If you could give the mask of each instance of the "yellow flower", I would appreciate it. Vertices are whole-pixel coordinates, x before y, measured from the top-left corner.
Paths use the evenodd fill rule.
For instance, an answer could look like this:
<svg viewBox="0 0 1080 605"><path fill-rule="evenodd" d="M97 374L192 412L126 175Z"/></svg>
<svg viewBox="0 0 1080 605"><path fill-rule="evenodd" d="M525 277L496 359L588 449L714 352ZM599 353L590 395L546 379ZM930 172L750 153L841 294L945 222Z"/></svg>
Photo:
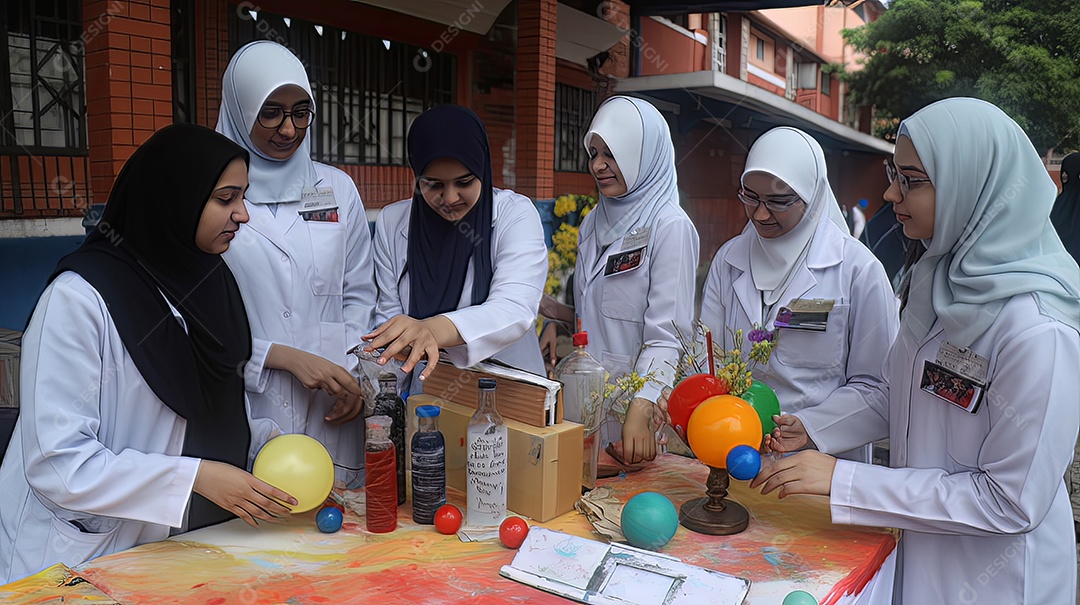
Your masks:
<svg viewBox="0 0 1080 605"><path fill-rule="evenodd" d="M595 206L596 205L589 205L584 207L581 213L581 218L584 219L584 217L588 215Z"/></svg>
<svg viewBox="0 0 1080 605"><path fill-rule="evenodd" d="M554 251L558 254L562 262L561 267L571 268L576 264L576 260L578 241L578 229L570 225L563 223L552 237Z"/></svg>
<svg viewBox="0 0 1080 605"><path fill-rule="evenodd" d="M545 294L552 295L558 294L561 289L561 281L558 276L549 273L544 287Z"/></svg>
<svg viewBox="0 0 1080 605"><path fill-rule="evenodd" d="M560 217L564 217L577 210L577 203L574 195L563 195L556 199L554 211L555 216Z"/></svg>

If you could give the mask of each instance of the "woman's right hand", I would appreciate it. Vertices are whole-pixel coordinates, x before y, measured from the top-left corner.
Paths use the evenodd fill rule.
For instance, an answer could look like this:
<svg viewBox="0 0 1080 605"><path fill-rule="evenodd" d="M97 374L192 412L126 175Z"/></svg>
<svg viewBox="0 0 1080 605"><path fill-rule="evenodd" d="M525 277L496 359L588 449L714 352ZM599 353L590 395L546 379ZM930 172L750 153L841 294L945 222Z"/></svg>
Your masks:
<svg viewBox="0 0 1080 605"><path fill-rule="evenodd" d="M557 362L557 325L553 322L547 324L540 335L539 342L541 352L549 378L553 375L554 368Z"/></svg>
<svg viewBox="0 0 1080 605"><path fill-rule="evenodd" d="M298 501L290 495L264 482L245 471L227 463L205 460L200 462L193 490L225 510L234 514L253 527L258 527L257 519L268 521L274 521L287 517L291 511L280 502L295 506Z"/></svg>
<svg viewBox="0 0 1080 605"><path fill-rule="evenodd" d="M772 433L765 435L765 447L767 451L773 451L781 453L788 453L803 449L812 443L803 423L797 416L789 414L772 416L776 427Z"/></svg>
<svg viewBox="0 0 1080 605"><path fill-rule="evenodd" d="M357 379L346 369L320 356L298 349L274 343L268 353L265 366L290 372L308 389L320 389L338 400L327 420L335 424L352 420L362 411L363 395Z"/></svg>
<svg viewBox="0 0 1080 605"><path fill-rule="evenodd" d="M572 326L574 322L574 308L568 305L559 302L550 295L545 294L541 299L539 306L539 314L545 317L559 321Z"/></svg>

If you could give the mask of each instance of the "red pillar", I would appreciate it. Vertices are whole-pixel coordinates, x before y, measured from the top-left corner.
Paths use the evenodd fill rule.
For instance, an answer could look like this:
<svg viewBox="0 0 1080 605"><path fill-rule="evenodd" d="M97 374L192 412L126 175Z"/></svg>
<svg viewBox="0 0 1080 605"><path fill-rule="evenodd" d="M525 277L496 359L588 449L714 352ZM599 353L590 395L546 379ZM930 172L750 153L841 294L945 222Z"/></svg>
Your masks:
<svg viewBox="0 0 1080 605"><path fill-rule="evenodd" d="M516 130L515 170L516 174L515 191L535 199L551 198L554 194L554 159L555 54L558 0L519 0L518 7L517 69L515 126Z"/></svg>

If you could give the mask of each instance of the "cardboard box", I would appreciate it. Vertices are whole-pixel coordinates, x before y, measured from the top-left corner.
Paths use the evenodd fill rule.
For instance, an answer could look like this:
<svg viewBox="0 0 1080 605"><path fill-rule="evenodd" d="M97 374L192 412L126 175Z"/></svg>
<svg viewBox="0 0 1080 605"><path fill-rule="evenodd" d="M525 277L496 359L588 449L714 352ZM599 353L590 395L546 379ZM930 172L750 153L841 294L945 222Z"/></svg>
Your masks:
<svg viewBox="0 0 1080 605"><path fill-rule="evenodd" d="M20 345L0 341L0 408L19 408L20 357Z"/></svg>
<svg viewBox="0 0 1080 605"><path fill-rule="evenodd" d="M546 427L536 427L504 417L508 430L508 473L507 500L508 510L543 523L571 511L581 495L581 481L583 458L583 426L577 423L565 422ZM416 424L415 409L418 405L439 405L442 409L439 419L439 427L446 441L447 485L465 493L466 429L474 409L427 395L419 394L408 398L408 415L411 430L415 431Z"/></svg>
<svg viewBox="0 0 1080 605"><path fill-rule="evenodd" d="M435 370L424 383L423 392L457 404L476 409L479 394L478 378L494 378L497 382L497 403L501 416L534 426L541 427L559 424L563 419L561 386L559 382L534 374L488 362L481 362L467 369L458 368L443 358Z"/></svg>

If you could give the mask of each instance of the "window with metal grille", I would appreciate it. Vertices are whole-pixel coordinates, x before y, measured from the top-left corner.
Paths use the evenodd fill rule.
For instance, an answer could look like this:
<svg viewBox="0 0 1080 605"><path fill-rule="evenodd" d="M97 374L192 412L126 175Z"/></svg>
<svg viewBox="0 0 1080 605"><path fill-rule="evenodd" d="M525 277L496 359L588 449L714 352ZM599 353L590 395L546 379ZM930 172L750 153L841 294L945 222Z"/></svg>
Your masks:
<svg viewBox="0 0 1080 605"><path fill-rule="evenodd" d="M563 172L588 172L588 154L582 142L595 110L597 92L557 83L555 90L555 170Z"/></svg>
<svg viewBox="0 0 1080 605"><path fill-rule="evenodd" d="M333 164L407 165L406 134L413 120L428 108L438 104L456 102L456 58L452 55L427 51L418 47L268 13L241 8L230 12L230 45L232 53L251 40L268 39L289 47L306 66L316 106L315 122L309 130L313 160Z"/></svg>
<svg viewBox="0 0 1080 605"><path fill-rule="evenodd" d="M81 0L5 0L0 11L0 146L0 153L15 155L30 155L59 152L73 154L85 153L87 149L86 130L83 21Z"/></svg>

